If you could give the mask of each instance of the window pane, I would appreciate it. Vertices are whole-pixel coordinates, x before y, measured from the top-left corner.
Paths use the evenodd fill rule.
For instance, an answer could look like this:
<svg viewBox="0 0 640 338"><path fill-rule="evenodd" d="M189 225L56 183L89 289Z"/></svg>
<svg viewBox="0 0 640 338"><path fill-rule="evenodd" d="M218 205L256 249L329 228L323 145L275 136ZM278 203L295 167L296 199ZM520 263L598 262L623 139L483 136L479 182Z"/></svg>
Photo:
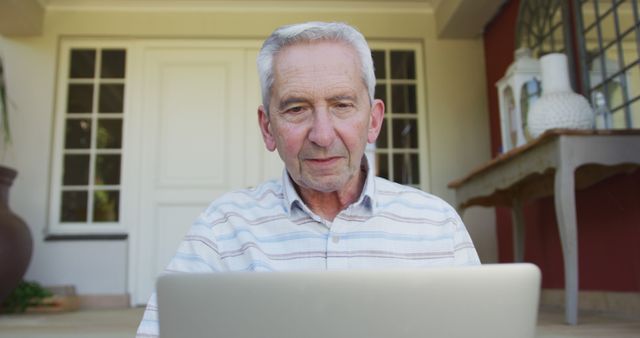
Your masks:
<svg viewBox="0 0 640 338"><path fill-rule="evenodd" d="M607 93L609 105L610 109L615 109L621 106L624 102L623 89L621 80L621 76L617 76L611 81L605 83L606 87L605 93ZM605 87L603 85L603 90Z"/></svg>
<svg viewBox="0 0 640 338"><path fill-rule="evenodd" d="M632 1L627 1L618 6L617 13L619 17L620 33L623 34L628 31L633 29L637 22L634 22L630 17L633 12L633 6ZM625 40L632 42L633 36L633 31L631 34L626 36Z"/></svg>
<svg viewBox="0 0 640 338"><path fill-rule="evenodd" d="M68 88L67 113L92 113L93 97L93 85L89 84L70 84Z"/></svg>
<svg viewBox="0 0 640 338"><path fill-rule="evenodd" d="M587 1L582 3L581 8L583 22L583 26L586 30L587 29L595 22L595 15L593 15L592 4Z"/></svg>
<svg viewBox="0 0 640 338"><path fill-rule="evenodd" d="M125 50L103 50L102 53L101 78L125 78Z"/></svg>
<svg viewBox="0 0 640 338"><path fill-rule="evenodd" d="M562 51L563 52L566 50L564 38L564 29L562 24L558 24L560 25L556 26L552 33L551 38L552 39L551 44L551 48L548 50L558 51L558 52ZM562 11L558 11L557 13L561 18L562 12Z"/></svg>
<svg viewBox="0 0 640 338"><path fill-rule="evenodd" d="M376 79L386 79L385 52L383 51L372 51L372 56L374 64L375 74Z"/></svg>
<svg viewBox="0 0 640 338"><path fill-rule="evenodd" d="M627 86L626 91L628 95L630 101L632 101L640 95L640 64L628 69L625 73Z"/></svg>
<svg viewBox="0 0 640 338"><path fill-rule="evenodd" d="M625 129L626 127L626 121L625 117L624 110L620 109L612 113L613 126L611 127L614 129Z"/></svg>
<svg viewBox="0 0 640 338"><path fill-rule="evenodd" d="M615 34L615 19L613 15L613 12L609 12L602 16L600 20L601 20L599 24L602 30L602 37L605 44L616 39ZM603 1L601 1L600 4L601 15L605 13L603 10ZM606 6L609 7L611 6Z"/></svg>
<svg viewBox="0 0 640 338"><path fill-rule="evenodd" d="M405 184L419 184L419 175L418 154L393 154L394 177L394 181L398 183Z"/></svg>
<svg viewBox="0 0 640 338"><path fill-rule="evenodd" d="M389 155L387 154L382 154L378 153L377 155L376 153L376 175L383 178L389 179L389 170L388 159Z"/></svg>
<svg viewBox="0 0 640 338"><path fill-rule="evenodd" d="M640 128L640 100L636 100L631 106L631 108L632 128Z"/></svg>
<svg viewBox="0 0 640 338"><path fill-rule="evenodd" d="M391 79L416 79L415 68L415 59L413 51L391 51L390 55L391 59Z"/></svg>
<svg viewBox="0 0 640 338"><path fill-rule="evenodd" d="M62 191L62 199L60 217L60 222L87 222L87 203L88 193L85 191Z"/></svg>
<svg viewBox="0 0 640 338"><path fill-rule="evenodd" d="M611 2L614 2L612 1L598 1L595 3L596 1L592 0L590 1L594 3L594 6L598 6L598 14L600 17L604 17L611 16L611 13L608 13L611 8Z"/></svg>
<svg viewBox="0 0 640 338"><path fill-rule="evenodd" d="M123 113L124 84L100 84L99 112L104 113Z"/></svg>
<svg viewBox="0 0 640 338"><path fill-rule="evenodd" d="M69 186L74 185L87 185L89 181L89 163L90 155L85 155L69 154L64 156L64 164L63 185Z"/></svg>
<svg viewBox="0 0 640 338"><path fill-rule="evenodd" d="M414 119L393 119L393 141L392 146L394 149L403 148L418 148L417 125L417 121Z"/></svg>
<svg viewBox="0 0 640 338"><path fill-rule="evenodd" d="M624 68L628 71L640 68L637 63L640 59L640 52L635 52L627 47L625 50L625 45L627 46L634 45L634 43L629 41L626 39L620 43L623 45L623 53L620 61L622 62ZM634 35L632 34L628 36L634 37ZM640 33L637 38L640 39ZM640 45L640 41L639 41L637 45ZM640 25L640 21L638 24ZM619 65L618 66L620 69Z"/></svg>
<svg viewBox="0 0 640 338"><path fill-rule="evenodd" d="M65 149L85 149L91 146L91 119L67 119L66 123L65 136Z"/></svg>
<svg viewBox="0 0 640 338"><path fill-rule="evenodd" d="M95 222L117 222L119 218L119 191L94 191L94 197L93 220Z"/></svg>
<svg viewBox="0 0 640 338"><path fill-rule="evenodd" d="M102 148L117 149L121 148L122 132L122 119L99 119L98 124L97 144L97 148Z"/></svg>
<svg viewBox="0 0 640 338"><path fill-rule="evenodd" d="M416 102L416 85L392 85L392 113L417 113Z"/></svg>
<svg viewBox="0 0 640 338"><path fill-rule="evenodd" d="M375 98L378 99L382 100L386 103L387 100L386 95L386 86L385 84L375 85Z"/></svg>
<svg viewBox="0 0 640 338"><path fill-rule="evenodd" d="M95 180L95 185L118 185L120 182L120 155L110 155L97 155L96 159Z"/></svg>
<svg viewBox="0 0 640 338"><path fill-rule="evenodd" d="M96 51L92 49L75 49L71 51L70 71L69 78L93 78L95 73L95 65Z"/></svg>
<svg viewBox="0 0 640 338"><path fill-rule="evenodd" d="M376 148L383 148L383 149L388 147L387 124L388 126L389 120L387 119L383 119L383 124L382 124L380 133L376 141Z"/></svg>

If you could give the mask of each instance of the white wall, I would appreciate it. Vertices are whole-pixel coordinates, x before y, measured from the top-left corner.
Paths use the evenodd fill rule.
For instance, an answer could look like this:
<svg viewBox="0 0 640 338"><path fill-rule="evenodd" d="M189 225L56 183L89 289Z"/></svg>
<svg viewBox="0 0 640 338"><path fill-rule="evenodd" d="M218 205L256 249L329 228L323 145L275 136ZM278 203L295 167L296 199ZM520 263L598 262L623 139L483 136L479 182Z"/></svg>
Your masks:
<svg viewBox="0 0 640 338"><path fill-rule="evenodd" d="M454 41L428 40L426 60L429 123L429 150L432 178L432 192L450 202L455 204L455 192L445 186L448 182L466 175L472 168L481 164L490 158L490 146L489 123L483 44L481 40L471 41ZM494 208L472 208L464 213L463 219L475 243L481 260L486 263L497 262L497 247Z"/></svg>
<svg viewBox="0 0 640 338"><path fill-rule="evenodd" d="M19 170L19 175L12 190L11 206L31 227L35 244L34 256L26 278L48 285L73 284L81 294L114 294L127 292L127 241L44 241L50 179L51 147L57 52L57 45L61 36L78 36L224 38L263 38L281 24L312 20L345 21L355 25L370 39L407 39L423 42L426 71L431 191L453 203L455 195L445 187L448 182L463 175L472 167L489 159L489 128L484 77L484 60L481 40L439 41L435 35L435 23L430 13L417 11L406 12L369 10L365 13L338 9L310 13L290 11L276 12L206 11L152 12L114 11L54 11L46 14L43 36L28 38L5 38L0 40L0 51L5 58L14 142L2 162ZM495 226L492 212L471 212L464 218L484 261L495 258Z"/></svg>
<svg viewBox="0 0 640 338"><path fill-rule="evenodd" d="M30 227L34 241L34 254L25 278L49 285L71 284L76 285L80 293L123 293L126 286L124 270L126 262L126 242L80 241L44 242L47 210L48 206L49 166L51 153L53 112L56 39L48 37L16 40L6 39L2 41L2 52L5 62L8 97L10 104L10 120L13 133L13 145L6 151L3 164L16 168L19 172L11 192L10 204L15 212L22 217Z"/></svg>

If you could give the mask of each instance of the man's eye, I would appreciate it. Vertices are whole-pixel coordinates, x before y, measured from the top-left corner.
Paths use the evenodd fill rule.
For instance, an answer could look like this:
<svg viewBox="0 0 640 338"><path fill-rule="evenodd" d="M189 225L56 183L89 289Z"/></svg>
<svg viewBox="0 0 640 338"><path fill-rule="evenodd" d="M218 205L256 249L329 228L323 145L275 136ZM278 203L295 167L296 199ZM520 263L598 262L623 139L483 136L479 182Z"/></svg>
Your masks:
<svg viewBox="0 0 640 338"><path fill-rule="evenodd" d="M291 113L299 113L303 111L304 109L305 108L300 106L296 106L287 109L286 112Z"/></svg>
<svg viewBox="0 0 640 338"><path fill-rule="evenodd" d="M352 108L354 104L348 103L340 102L342 103L336 103L335 106L338 110L347 110Z"/></svg>

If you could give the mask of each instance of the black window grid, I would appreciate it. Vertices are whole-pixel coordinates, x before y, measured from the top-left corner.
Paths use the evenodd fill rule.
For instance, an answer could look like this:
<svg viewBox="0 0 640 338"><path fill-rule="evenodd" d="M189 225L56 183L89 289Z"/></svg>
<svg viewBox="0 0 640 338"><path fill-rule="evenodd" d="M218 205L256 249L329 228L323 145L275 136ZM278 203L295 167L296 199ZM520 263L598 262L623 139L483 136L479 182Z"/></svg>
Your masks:
<svg viewBox="0 0 640 338"><path fill-rule="evenodd" d="M632 92L629 81L629 76L633 74L633 70L640 71L640 18L638 0L612 0L608 1L588 0L573 0L574 8L577 8L576 17L577 42L580 50L580 68L582 76L582 91L587 97L594 98L600 93L606 93L599 96L604 102L603 108L610 114L624 114L624 128L630 128L637 127L640 121L636 121L634 126L632 107L636 102L640 101L640 90ZM632 24L625 28L621 28L621 12L626 9L631 11ZM596 83L591 83L590 71L594 66L595 62L602 72L601 80ZM607 94L616 85L620 86L621 102L614 102ZM624 51L624 42L635 43L636 56L629 58ZM607 55L615 54L616 69L608 69ZM613 22L613 36L605 36L605 26L611 18ZM593 14L593 20L585 25L585 18L590 10ZM592 35L596 37L595 45L585 38ZM594 106L599 106L599 102L593 102ZM607 8L601 8L604 4Z"/></svg>

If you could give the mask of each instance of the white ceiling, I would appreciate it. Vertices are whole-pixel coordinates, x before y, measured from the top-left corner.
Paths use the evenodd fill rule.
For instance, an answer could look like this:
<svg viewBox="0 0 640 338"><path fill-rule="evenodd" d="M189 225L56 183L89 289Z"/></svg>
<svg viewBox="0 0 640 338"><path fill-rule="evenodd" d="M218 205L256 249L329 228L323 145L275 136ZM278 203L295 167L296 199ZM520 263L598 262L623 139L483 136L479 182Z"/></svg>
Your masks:
<svg viewBox="0 0 640 338"><path fill-rule="evenodd" d="M347 10L406 13L422 12L433 13L439 37L447 39L454 38L476 38L481 35L484 28L506 0L0 0L0 34L11 35L37 35L41 33L44 13L51 10L106 10L119 9L148 10L203 9L260 9L268 10L289 9L293 6L308 10L328 8L338 8Z"/></svg>
<svg viewBox="0 0 640 338"><path fill-rule="evenodd" d="M206 6L236 5L240 3L252 3L256 4L277 2L290 4L294 2L301 3L310 3L327 6L332 5L361 4L371 3L378 6L383 4L391 6L404 6L421 7L427 9L434 9L442 0L401 0L397 1L391 0L313 0L309 1L291 0L242 0L238 1L228 0L36 0L45 8L70 7L94 7L98 8L111 7L138 7L142 6L151 8L156 7L178 6L179 7L195 6L199 7Z"/></svg>

